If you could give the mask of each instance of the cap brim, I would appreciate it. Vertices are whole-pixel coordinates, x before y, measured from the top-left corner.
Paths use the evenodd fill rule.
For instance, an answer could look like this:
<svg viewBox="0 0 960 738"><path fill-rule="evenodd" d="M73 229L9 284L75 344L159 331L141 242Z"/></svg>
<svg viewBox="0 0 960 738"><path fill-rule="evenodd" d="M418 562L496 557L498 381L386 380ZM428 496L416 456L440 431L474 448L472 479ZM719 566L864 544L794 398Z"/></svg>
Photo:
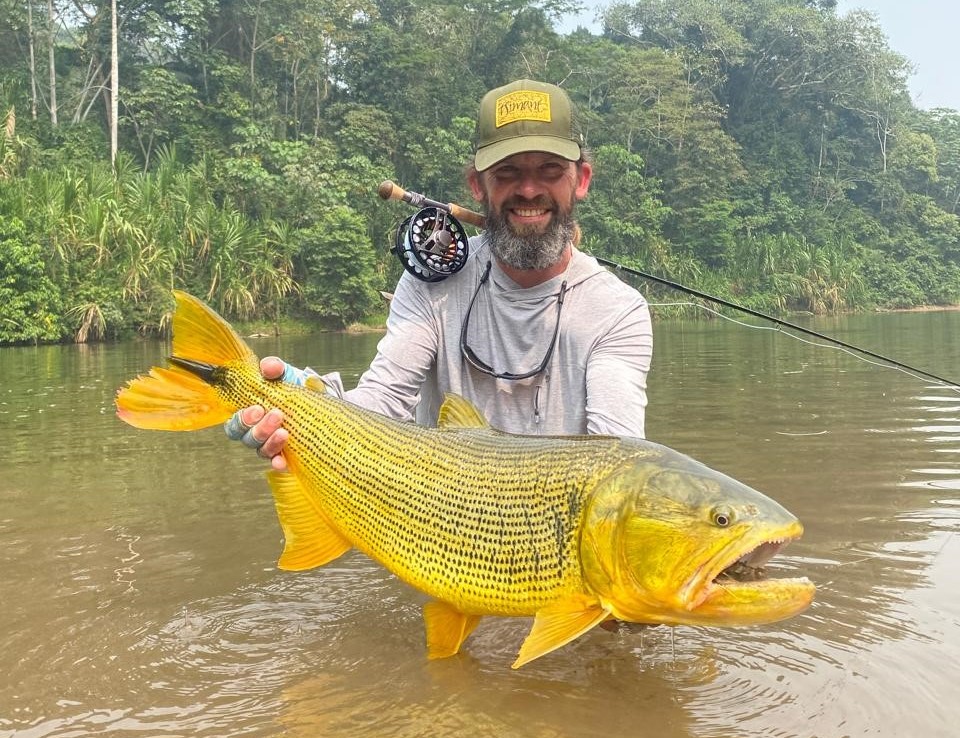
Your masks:
<svg viewBox="0 0 960 738"><path fill-rule="evenodd" d="M574 141L567 139L551 136L527 136L518 136L493 143L476 151L475 156L475 167L477 171L483 171L506 158L516 154L532 152L542 152L556 155L571 161L578 161L581 156L580 146Z"/></svg>

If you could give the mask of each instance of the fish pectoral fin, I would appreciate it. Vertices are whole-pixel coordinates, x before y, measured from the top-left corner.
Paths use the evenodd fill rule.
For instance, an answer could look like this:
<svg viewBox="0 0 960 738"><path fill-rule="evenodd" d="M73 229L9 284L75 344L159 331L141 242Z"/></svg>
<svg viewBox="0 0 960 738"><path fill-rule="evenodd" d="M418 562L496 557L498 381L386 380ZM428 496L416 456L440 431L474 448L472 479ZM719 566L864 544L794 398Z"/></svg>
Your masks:
<svg viewBox="0 0 960 738"><path fill-rule="evenodd" d="M461 396L451 393L446 393L439 412L437 426L441 428L489 428L489 423L476 406Z"/></svg>
<svg viewBox="0 0 960 738"><path fill-rule="evenodd" d="M515 669L568 643L610 617L610 611L602 606L598 599L584 595L578 595L553 604L537 612L532 629L522 645L516 661L511 665Z"/></svg>
<svg viewBox="0 0 960 738"><path fill-rule="evenodd" d="M423 606L423 615L425 624L428 655L429 659L445 658L456 654L465 640L479 623L481 616L473 615L467 615L459 611L449 604L441 601L432 601Z"/></svg>
<svg viewBox="0 0 960 738"><path fill-rule="evenodd" d="M351 544L331 523L310 497L295 474L272 471L266 474L273 493L276 509L285 540L284 549L278 562L279 569L300 571L324 565L335 559L351 548Z"/></svg>
<svg viewBox="0 0 960 738"><path fill-rule="evenodd" d="M329 394L327 385L323 379L318 376L308 376L305 383L305 387L310 390L320 394Z"/></svg>

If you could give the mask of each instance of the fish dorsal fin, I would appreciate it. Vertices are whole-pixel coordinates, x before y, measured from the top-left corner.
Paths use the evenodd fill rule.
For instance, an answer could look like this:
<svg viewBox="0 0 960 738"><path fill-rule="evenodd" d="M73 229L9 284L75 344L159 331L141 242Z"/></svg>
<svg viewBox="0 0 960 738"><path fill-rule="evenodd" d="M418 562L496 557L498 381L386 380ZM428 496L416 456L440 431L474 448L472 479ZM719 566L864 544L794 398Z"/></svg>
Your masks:
<svg viewBox="0 0 960 738"><path fill-rule="evenodd" d="M481 428L489 428L489 424L475 405L461 396L446 392L444 401L440 409L438 419L438 427Z"/></svg>
<svg viewBox="0 0 960 738"><path fill-rule="evenodd" d="M465 640L474 629L480 620L480 616L461 613L450 604L439 601L432 601L423 606L423 615L425 624L428 655L429 659L445 658L456 654Z"/></svg>
<svg viewBox="0 0 960 738"><path fill-rule="evenodd" d="M335 559L351 548L351 543L337 531L307 493L299 479L292 473L270 471L267 475L274 497L275 505L285 541L284 549L278 562L279 568L292 571L300 571L324 565Z"/></svg>
<svg viewBox="0 0 960 738"><path fill-rule="evenodd" d="M536 614L533 627L521 647L517 659L511 666L515 669L568 643L610 617L610 611L602 606L597 598L584 595L575 595L540 610Z"/></svg>

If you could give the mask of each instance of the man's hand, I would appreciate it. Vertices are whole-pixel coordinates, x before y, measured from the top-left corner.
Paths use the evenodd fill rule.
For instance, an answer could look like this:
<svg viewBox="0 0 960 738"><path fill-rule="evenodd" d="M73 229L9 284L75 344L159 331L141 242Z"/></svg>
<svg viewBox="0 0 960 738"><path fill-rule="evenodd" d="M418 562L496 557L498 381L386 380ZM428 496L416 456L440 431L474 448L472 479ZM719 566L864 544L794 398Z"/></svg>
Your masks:
<svg viewBox="0 0 960 738"><path fill-rule="evenodd" d="M287 471L286 461L281 452L289 436L288 430L282 428L283 414L279 409L274 408L268 411L261 406L255 405L239 410L224 424L226 435L233 440L239 440L249 447L255 449L262 458L270 460L272 468L278 471ZM264 357L260 363L261 374L267 379L275 380L286 377L289 369L294 369L277 357Z"/></svg>

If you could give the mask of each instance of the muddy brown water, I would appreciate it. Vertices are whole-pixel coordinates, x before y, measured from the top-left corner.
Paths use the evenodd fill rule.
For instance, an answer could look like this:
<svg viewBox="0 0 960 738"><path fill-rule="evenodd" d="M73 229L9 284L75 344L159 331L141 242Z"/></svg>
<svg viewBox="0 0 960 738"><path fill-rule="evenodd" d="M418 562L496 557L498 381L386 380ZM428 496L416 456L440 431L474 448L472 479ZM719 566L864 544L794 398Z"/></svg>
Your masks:
<svg viewBox="0 0 960 738"><path fill-rule="evenodd" d="M518 671L508 668L531 621L486 618L458 657L433 663L425 659L419 595L359 554L350 553L325 568L294 574L275 569L282 542L259 461L215 430L182 434L136 431L114 419L112 401L117 386L163 359L162 343L0 349L0 737L147 736L517 736L547 738L592 736L727 737L956 736L960 715L960 393L932 382L869 365L844 353L723 321L658 322L647 434L762 490L802 518L807 533L778 556L770 569L809 576L819 588L810 610L786 623L737 629L679 627L613 634L598 629ZM856 316L817 320L810 327L960 381L960 312ZM322 370L342 369L349 385L372 356L377 335L251 340L258 354L278 353Z"/></svg>

